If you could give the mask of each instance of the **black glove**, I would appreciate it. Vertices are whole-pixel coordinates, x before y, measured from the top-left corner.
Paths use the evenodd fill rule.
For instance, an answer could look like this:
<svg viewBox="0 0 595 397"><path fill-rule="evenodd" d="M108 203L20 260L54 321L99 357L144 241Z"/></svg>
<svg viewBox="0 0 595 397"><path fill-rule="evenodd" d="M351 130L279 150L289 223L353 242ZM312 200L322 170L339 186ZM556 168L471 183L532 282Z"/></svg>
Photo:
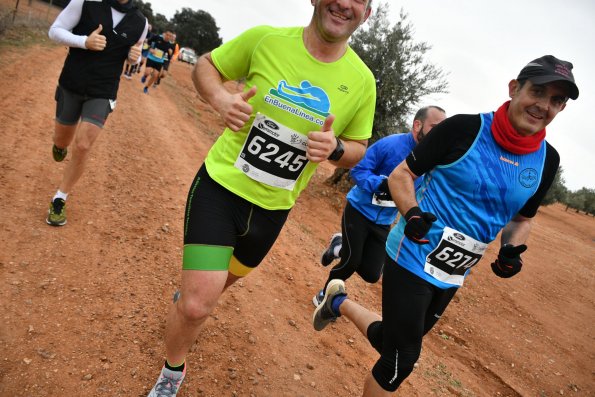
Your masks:
<svg viewBox="0 0 595 397"><path fill-rule="evenodd" d="M498 257L491 265L493 272L498 276L502 278L509 278L520 272L522 267L522 261L520 254L526 251L527 247L525 244L514 246L510 244L505 244L500 248Z"/></svg>
<svg viewBox="0 0 595 397"><path fill-rule="evenodd" d="M386 178L382 180L382 181L378 188L376 193L375 194L377 199L381 201L393 201L388 185L388 179Z"/></svg>
<svg viewBox="0 0 595 397"><path fill-rule="evenodd" d="M415 243L420 244L425 244L429 243L429 239L423 239L430 229L432 225L437 219L435 215L429 212L422 212L418 206L412 208L404 215L407 222L404 230L404 234Z"/></svg>

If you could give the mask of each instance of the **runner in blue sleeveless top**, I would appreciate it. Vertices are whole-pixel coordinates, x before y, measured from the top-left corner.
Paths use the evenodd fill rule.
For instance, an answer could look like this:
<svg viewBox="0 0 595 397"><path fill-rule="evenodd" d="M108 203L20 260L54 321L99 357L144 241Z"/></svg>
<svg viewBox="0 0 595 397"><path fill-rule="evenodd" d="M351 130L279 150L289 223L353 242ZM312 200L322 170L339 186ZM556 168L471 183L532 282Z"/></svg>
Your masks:
<svg viewBox="0 0 595 397"><path fill-rule="evenodd" d="M328 284L323 301L315 311L313 321L315 329L320 330L340 315L344 315L355 324L381 356L366 379L364 395L382 396L392 394L411 372L420 354L423 336L433 327L470 271L480 260L488 245L502 230L499 256L490 266L498 277L509 278L520 272L523 263L520 255L528 248L525 244L531 229L532 221L542 200L553 181L559 165L559 156L556 150L545 141L545 128L566 105L568 98L577 99L579 92L574 80L571 63L546 55L527 64L509 85L510 100L493 113L474 115L456 115L439 124L390 175L388 184L393 199L404 215L390 233L386 244L387 254L383 277L382 317L369 311L346 297L343 280L333 280ZM424 175L421 187L415 191L413 181L420 175Z"/></svg>

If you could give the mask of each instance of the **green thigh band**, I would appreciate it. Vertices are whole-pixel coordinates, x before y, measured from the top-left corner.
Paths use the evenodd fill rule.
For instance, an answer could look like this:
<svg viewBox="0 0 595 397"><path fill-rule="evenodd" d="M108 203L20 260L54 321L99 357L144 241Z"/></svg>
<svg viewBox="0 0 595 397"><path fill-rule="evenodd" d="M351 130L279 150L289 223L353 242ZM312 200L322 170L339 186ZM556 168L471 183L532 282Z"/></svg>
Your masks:
<svg viewBox="0 0 595 397"><path fill-rule="evenodd" d="M183 270L225 271L228 270L231 257L233 253L233 247L204 245L196 244L189 244L184 246L183 255Z"/></svg>

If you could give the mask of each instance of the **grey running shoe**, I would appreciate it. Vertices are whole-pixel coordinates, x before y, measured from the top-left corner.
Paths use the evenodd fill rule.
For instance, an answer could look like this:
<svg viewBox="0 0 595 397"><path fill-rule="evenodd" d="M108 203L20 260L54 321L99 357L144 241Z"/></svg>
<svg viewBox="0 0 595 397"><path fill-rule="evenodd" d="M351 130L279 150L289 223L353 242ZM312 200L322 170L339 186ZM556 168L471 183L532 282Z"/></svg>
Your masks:
<svg viewBox="0 0 595 397"><path fill-rule="evenodd" d="M175 397L184 379L186 372L186 366L184 367L184 371L173 371L168 369L164 366L158 379L156 383L150 392L149 391L148 397Z"/></svg>
<svg viewBox="0 0 595 397"><path fill-rule="evenodd" d="M60 162L63 161L67 154L67 148L59 148L54 144L52 148L52 152L53 158L56 162Z"/></svg>
<svg viewBox="0 0 595 397"><path fill-rule="evenodd" d="M46 221L49 225L56 226L64 226L67 222L66 218L65 203L65 199L57 198L50 203L49 208L48 215Z"/></svg>
<svg viewBox="0 0 595 397"><path fill-rule="evenodd" d="M312 302L315 307L318 307L322 302L324 298L324 289L322 289L312 298Z"/></svg>
<svg viewBox="0 0 595 397"><path fill-rule="evenodd" d="M173 303L176 303L179 299L181 295L181 292L178 290L176 290L173 296Z"/></svg>
<svg viewBox="0 0 595 397"><path fill-rule="evenodd" d="M341 258L335 255L335 248L342 245L342 233L335 233L331 238L330 243L327 249L323 253L321 259L321 264L326 267L332 263L336 259Z"/></svg>
<svg viewBox="0 0 595 397"><path fill-rule="evenodd" d="M315 330L320 331L326 327L331 322L335 321L340 314L336 313L332 310L332 303L334 298L341 295L346 295L344 281L339 279L333 279L328 284L322 301L315 310L313 316L313 325Z"/></svg>

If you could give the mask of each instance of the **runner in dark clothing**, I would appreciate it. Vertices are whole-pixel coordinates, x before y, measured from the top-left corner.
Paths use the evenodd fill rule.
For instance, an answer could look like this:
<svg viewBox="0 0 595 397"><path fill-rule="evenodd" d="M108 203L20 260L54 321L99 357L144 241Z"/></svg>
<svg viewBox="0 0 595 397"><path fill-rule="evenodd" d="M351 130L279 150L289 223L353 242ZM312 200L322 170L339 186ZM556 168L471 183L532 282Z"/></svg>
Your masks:
<svg viewBox="0 0 595 397"><path fill-rule="evenodd" d="M166 59L170 59L173 54L175 45L171 43L173 35L171 31L167 31L162 35L157 35L148 41L150 46L148 57L147 58L145 72L141 80L144 84L143 91L146 95L149 89L156 81L160 74Z"/></svg>
<svg viewBox="0 0 595 397"><path fill-rule="evenodd" d="M428 106L420 109L415 114L411 132L387 136L377 141L367 149L365 156L349 173L356 184L347 195L347 202L341 221L341 233L333 235L329 246L322 256L321 262L325 267L338 257L342 259L332 268L323 288L313 298L314 305L318 306L323 299L326 286L333 278L345 281L356 272L368 283L376 283L381 276L385 257L385 245L390 227L394 222L398 211L388 191L388 176L394 169L429 132L433 128L446 118L445 110L436 106ZM416 184L421 183L421 178L417 178Z"/></svg>

